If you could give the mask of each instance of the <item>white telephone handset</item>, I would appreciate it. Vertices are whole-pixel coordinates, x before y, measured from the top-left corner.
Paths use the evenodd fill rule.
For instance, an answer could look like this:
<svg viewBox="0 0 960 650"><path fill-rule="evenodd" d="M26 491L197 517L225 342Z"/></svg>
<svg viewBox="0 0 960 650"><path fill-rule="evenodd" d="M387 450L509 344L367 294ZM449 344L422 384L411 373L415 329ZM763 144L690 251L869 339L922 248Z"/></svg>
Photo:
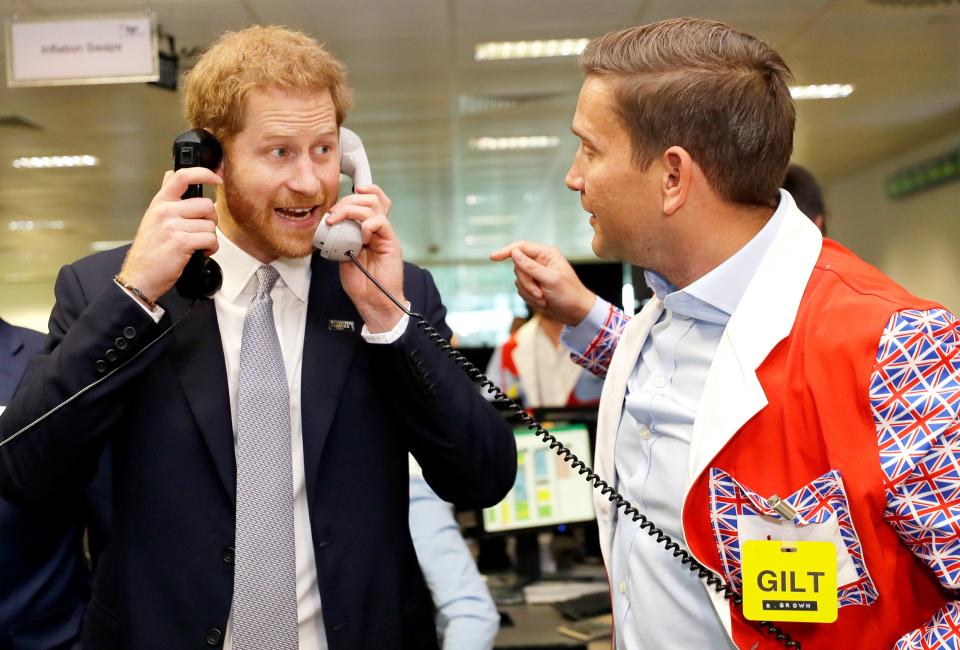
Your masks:
<svg viewBox="0 0 960 650"><path fill-rule="evenodd" d="M360 223L349 219L331 227L326 222L326 214L319 224L313 239L314 246L319 250L322 257L334 261L341 262L349 260L348 252L358 253L362 246ZM356 133L345 127L340 127L340 148L341 156L340 171L353 179L353 186L368 185L373 182L369 163L362 142Z"/></svg>

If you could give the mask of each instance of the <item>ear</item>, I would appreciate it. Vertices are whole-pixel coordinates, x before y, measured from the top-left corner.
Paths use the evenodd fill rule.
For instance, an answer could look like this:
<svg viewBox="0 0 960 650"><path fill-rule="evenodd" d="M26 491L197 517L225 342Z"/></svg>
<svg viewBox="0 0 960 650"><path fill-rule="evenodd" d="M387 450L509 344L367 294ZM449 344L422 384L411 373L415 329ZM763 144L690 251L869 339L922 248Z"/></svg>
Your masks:
<svg viewBox="0 0 960 650"><path fill-rule="evenodd" d="M686 204L691 188L691 183L693 175L693 160L686 150L678 146L672 146L662 153L660 160L663 170L662 182L663 212L668 216L673 214Z"/></svg>

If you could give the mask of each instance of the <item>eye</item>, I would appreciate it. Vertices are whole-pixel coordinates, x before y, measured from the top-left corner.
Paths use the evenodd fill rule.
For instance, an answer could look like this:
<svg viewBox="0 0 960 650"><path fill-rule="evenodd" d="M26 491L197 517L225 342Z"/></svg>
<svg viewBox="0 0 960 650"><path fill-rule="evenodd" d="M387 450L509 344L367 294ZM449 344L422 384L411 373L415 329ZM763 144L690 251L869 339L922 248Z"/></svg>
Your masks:
<svg viewBox="0 0 960 650"><path fill-rule="evenodd" d="M272 157L278 158L282 158L288 156L288 150L284 147L273 147L269 152Z"/></svg>
<svg viewBox="0 0 960 650"><path fill-rule="evenodd" d="M332 152L332 148L328 145L319 145L314 148L315 154L322 155L326 155Z"/></svg>

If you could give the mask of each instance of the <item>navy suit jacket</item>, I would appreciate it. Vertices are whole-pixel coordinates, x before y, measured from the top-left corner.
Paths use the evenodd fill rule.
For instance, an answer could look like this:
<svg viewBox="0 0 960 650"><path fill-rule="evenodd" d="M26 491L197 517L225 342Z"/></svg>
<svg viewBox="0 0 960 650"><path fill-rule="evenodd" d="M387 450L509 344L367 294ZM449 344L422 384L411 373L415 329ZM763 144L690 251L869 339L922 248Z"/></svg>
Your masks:
<svg viewBox="0 0 960 650"><path fill-rule="evenodd" d="M0 452L0 492L10 500L36 505L75 491L93 476L100 452L108 442L113 454L113 518L109 539L98 564L83 633L85 650L210 648L220 646L232 602L236 467L225 366L213 301L201 300L193 308L173 290L159 301L166 311L159 325L112 281L126 252L120 249L91 256L62 269L56 284L57 301L51 319L50 352L32 361L20 392L0 419L0 433L5 436L143 350L130 364ZM338 265L314 255L303 354L301 402L306 486L325 627L330 649L437 647L432 604L417 563L408 528L408 449L417 458L429 483L442 498L471 508L496 504L512 486L516 470L515 442L507 425L466 376L412 321L397 343L369 345L360 338L361 318L340 284ZM405 265L405 295L415 309L446 335L445 311L428 272ZM355 332L332 327L331 320L355 322ZM178 320L180 324L163 339L157 335Z"/></svg>
<svg viewBox="0 0 960 650"><path fill-rule="evenodd" d="M81 619L89 588L89 575L83 555L81 539L82 505L71 498L40 511L26 511L0 499L0 650L48 649L67 647L78 639ZM13 326L0 319L0 407L9 404L31 357L44 349L44 335L29 329Z"/></svg>

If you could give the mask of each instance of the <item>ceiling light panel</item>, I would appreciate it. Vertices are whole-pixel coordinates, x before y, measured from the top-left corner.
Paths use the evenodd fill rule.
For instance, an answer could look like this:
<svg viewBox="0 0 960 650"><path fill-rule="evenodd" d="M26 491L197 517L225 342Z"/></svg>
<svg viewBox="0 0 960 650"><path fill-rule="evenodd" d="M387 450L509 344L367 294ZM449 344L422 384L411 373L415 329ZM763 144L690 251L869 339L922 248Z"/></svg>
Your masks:
<svg viewBox="0 0 960 650"><path fill-rule="evenodd" d="M853 84L821 84L819 85L793 86L790 87L791 96L796 100L819 99L834 99L847 97L854 92L855 88Z"/></svg>
<svg viewBox="0 0 960 650"><path fill-rule="evenodd" d="M479 43L474 46L474 61L483 61L559 57L580 55L590 40L586 38L576 38L574 39L559 39L520 41L508 41Z"/></svg>
<svg viewBox="0 0 960 650"><path fill-rule="evenodd" d="M469 146L480 151L491 151L552 148L559 146L559 136L536 135L534 136L482 137L469 139Z"/></svg>
<svg viewBox="0 0 960 650"><path fill-rule="evenodd" d="M12 164L14 168L25 169L63 168L70 167L87 167L99 165L99 160L96 156L88 155L62 155L60 156L45 156L23 157L13 160Z"/></svg>

